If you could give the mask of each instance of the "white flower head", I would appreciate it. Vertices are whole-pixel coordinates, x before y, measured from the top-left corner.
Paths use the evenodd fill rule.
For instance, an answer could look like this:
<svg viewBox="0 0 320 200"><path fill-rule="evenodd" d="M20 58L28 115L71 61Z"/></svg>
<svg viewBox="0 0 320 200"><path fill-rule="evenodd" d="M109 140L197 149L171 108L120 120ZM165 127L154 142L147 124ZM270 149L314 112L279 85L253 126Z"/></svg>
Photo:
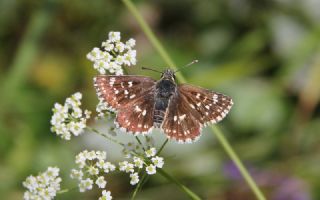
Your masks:
<svg viewBox="0 0 320 200"><path fill-rule="evenodd" d="M93 183L94 183L100 188L104 188L107 183L104 176L111 171L115 171L115 165L111 164L111 163L106 161L107 155L105 151L92 151L84 150L77 155L75 161L78 166L78 169L72 169L71 172L70 177L73 179L78 179L79 183L78 184L80 192L84 192L87 190L91 190L93 187Z"/></svg>
<svg viewBox="0 0 320 200"><path fill-rule="evenodd" d="M59 176L59 173L60 169L56 167L48 167L47 171L41 173L37 176L30 176L23 182L23 186L28 189L27 190L24 194L24 198L25 200L32 199L54 199L54 196L55 198L57 192L60 191L60 184L62 180Z"/></svg>
<svg viewBox="0 0 320 200"><path fill-rule="evenodd" d="M81 192L85 192L87 190L91 190L93 187L93 180L89 178L84 179L86 180L81 180L79 184L79 191Z"/></svg>
<svg viewBox="0 0 320 200"><path fill-rule="evenodd" d="M158 168L162 168L164 164L164 159L162 157L156 156L152 158L151 159L151 160L156 167Z"/></svg>
<svg viewBox="0 0 320 200"><path fill-rule="evenodd" d="M155 148L153 147L145 151L146 156L148 157L152 157L156 155L156 153L157 153Z"/></svg>
<svg viewBox="0 0 320 200"><path fill-rule="evenodd" d="M102 196L98 198L100 199L98 200L112 200L111 192L109 191L103 190L102 192Z"/></svg>
<svg viewBox="0 0 320 200"><path fill-rule="evenodd" d="M135 185L139 182L139 178L138 173L134 173L130 174L130 179L131 177L130 183L131 185Z"/></svg>
<svg viewBox="0 0 320 200"><path fill-rule="evenodd" d="M87 120L90 118L90 114L91 112L87 110L83 111L80 107L81 105L82 93L78 92L74 94L71 97L67 98L64 105L57 103L54 105L52 118L51 119L51 131L54 132L63 139L67 140L71 140L71 135L77 136L81 134L86 127Z"/></svg>
<svg viewBox="0 0 320 200"><path fill-rule="evenodd" d="M102 49L95 47L87 54L87 58L94 63L92 67L100 73L100 74L104 74L108 72L112 74L121 75L123 74L123 67L126 66L136 65L136 52L133 48L135 45L135 39L130 39L125 42L121 42L120 32L109 32L107 41L102 42Z"/></svg>
<svg viewBox="0 0 320 200"><path fill-rule="evenodd" d="M123 172L130 173L128 172L133 173L134 171L134 166L133 164L128 162L129 161L121 161L123 162L119 162L119 170L121 171L125 171Z"/></svg>
<svg viewBox="0 0 320 200"><path fill-rule="evenodd" d="M105 188L105 187L107 183L107 181L105 181L104 176L101 176L97 178L95 184L96 182L96 185L100 188Z"/></svg>
<svg viewBox="0 0 320 200"><path fill-rule="evenodd" d="M72 169L70 175L70 176L72 179L76 179L81 180L83 176L83 172L80 170Z"/></svg>
<svg viewBox="0 0 320 200"><path fill-rule="evenodd" d="M134 166L138 168L142 168L144 163L142 159L138 157L134 156L136 157L133 157Z"/></svg>
<svg viewBox="0 0 320 200"><path fill-rule="evenodd" d="M156 173L156 167L152 164L151 164L147 166L146 169L147 174L152 175Z"/></svg>
<svg viewBox="0 0 320 200"><path fill-rule="evenodd" d="M109 32L109 40L112 42L116 42L120 41L121 37L120 35L122 34L119 32Z"/></svg>

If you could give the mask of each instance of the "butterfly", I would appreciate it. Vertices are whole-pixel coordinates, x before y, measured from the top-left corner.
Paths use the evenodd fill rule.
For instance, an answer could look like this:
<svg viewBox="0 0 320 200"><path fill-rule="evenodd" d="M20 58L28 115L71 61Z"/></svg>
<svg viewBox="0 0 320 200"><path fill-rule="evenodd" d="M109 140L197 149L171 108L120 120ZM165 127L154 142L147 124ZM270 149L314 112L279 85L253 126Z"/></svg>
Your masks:
<svg viewBox="0 0 320 200"><path fill-rule="evenodd" d="M199 87L186 84L177 85L175 79L175 72L170 69L166 69L161 74L161 79L157 81L149 77L132 75L123 75L119 76L111 75L99 75L94 78L94 85L99 99L108 105L110 109L116 112L115 122L118 127L126 132L137 135L150 133L153 128L160 128L166 135L170 139L174 139L180 143L190 143L197 140L200 136L202 127L210 123L216 123L222 120L229 112L233 104L232 99L228 96Z"/></svg>

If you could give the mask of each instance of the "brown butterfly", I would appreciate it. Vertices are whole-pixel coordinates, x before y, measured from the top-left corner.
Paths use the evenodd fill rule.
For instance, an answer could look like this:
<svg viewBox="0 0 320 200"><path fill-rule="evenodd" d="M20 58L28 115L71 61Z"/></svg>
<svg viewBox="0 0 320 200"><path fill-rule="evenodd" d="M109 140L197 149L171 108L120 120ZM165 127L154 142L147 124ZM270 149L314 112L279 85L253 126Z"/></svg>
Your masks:
<svg viewBox="0 0 320 200"><path fill-rule="evenodd" d="M180 143L190 143L198 139L201 133L201 128L209 123L217 123L223 119L231 109L233 102L231 98L222 94L198 87L187 84L177 85L175 81L175 73L172 69L167 69L162 72L161 79L157 81L151 78L143 76L127 75L118 76L110 75L99 75L94 78L94 84L99 98L110 106L117 114L115 121L116 124L127 132L137 135L149 133L154 128L161 128L168 138L177 140Z"/></svg>

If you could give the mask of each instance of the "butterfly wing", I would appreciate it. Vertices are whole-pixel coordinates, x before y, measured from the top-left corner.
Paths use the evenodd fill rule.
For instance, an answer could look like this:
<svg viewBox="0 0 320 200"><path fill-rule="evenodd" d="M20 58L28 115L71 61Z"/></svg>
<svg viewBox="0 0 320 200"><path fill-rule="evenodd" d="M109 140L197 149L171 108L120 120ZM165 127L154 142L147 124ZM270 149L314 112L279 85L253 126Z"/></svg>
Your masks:
<svg viewBox="0 0 320 200"><path fill-rule="evenodd" d="M103 75L99 75L94 78L94 84L98 97L103 101L108 104L108 105L112 110L116 111L120 108L125 106L129 103L144 95L148 91L155 85L156 81L148 77L140 76L135 76L127 75L121 76Z"/></svg>
<svg viewBox="0 0 320 200"><path fill-rule="evenodd" d="M150 132L153 126L154 100L154 88L156 81L148 77L140 76L118 76L100 75L95 77L94 83L98 96L103 102L107 103L110 108L117 112L117 114L115 122L118 126L126 131L134 134L139 133L146 133Z"/></svg>
<svg viewBox="0 0 320 200"><path fill-rule="evenodd" d="M223 119L230 110L233 104L232 99L228 96L198 87L186 84L178 85L178 92L174 95L170 101L163 124L162 123L162 128L169 138L173 138L180 142L191 142L199 138L201 131L202 126L210 122L212 123L216 123Z"/></svg>

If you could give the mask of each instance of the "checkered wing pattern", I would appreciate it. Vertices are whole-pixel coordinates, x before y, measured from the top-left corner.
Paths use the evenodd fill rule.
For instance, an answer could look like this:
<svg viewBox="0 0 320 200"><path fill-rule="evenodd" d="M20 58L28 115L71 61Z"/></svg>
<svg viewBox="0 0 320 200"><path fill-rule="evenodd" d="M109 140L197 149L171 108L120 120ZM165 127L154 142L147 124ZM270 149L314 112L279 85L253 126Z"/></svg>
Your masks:
<svg viewBox="0 0 320 200"><path fill-rule="evenodd" d="M222 120L227 114L230 110L233 104L232 99L228 96L205 89L187 84L183 84L178 87L178 91L174 95L170 101L168 109L167 109L164 121L162 125L162 128L169 138L173 138L179 142L185 143L189 143L199 138L201 132L201 128L209 123L216 123Z"/></svg>
<svg viewBox="0 0 320 200"><path fill-rule="evenodd" d="M118 76L100 75L95 77L94 81L94 85L96 89L98 96L103 102L107 103L109 107L117 113L116 124L122 129L126 131L134 134L139 133L146 133L152 130L153 124L154 100L154 88L156 81L148 77L140 76Z"/></svg>

